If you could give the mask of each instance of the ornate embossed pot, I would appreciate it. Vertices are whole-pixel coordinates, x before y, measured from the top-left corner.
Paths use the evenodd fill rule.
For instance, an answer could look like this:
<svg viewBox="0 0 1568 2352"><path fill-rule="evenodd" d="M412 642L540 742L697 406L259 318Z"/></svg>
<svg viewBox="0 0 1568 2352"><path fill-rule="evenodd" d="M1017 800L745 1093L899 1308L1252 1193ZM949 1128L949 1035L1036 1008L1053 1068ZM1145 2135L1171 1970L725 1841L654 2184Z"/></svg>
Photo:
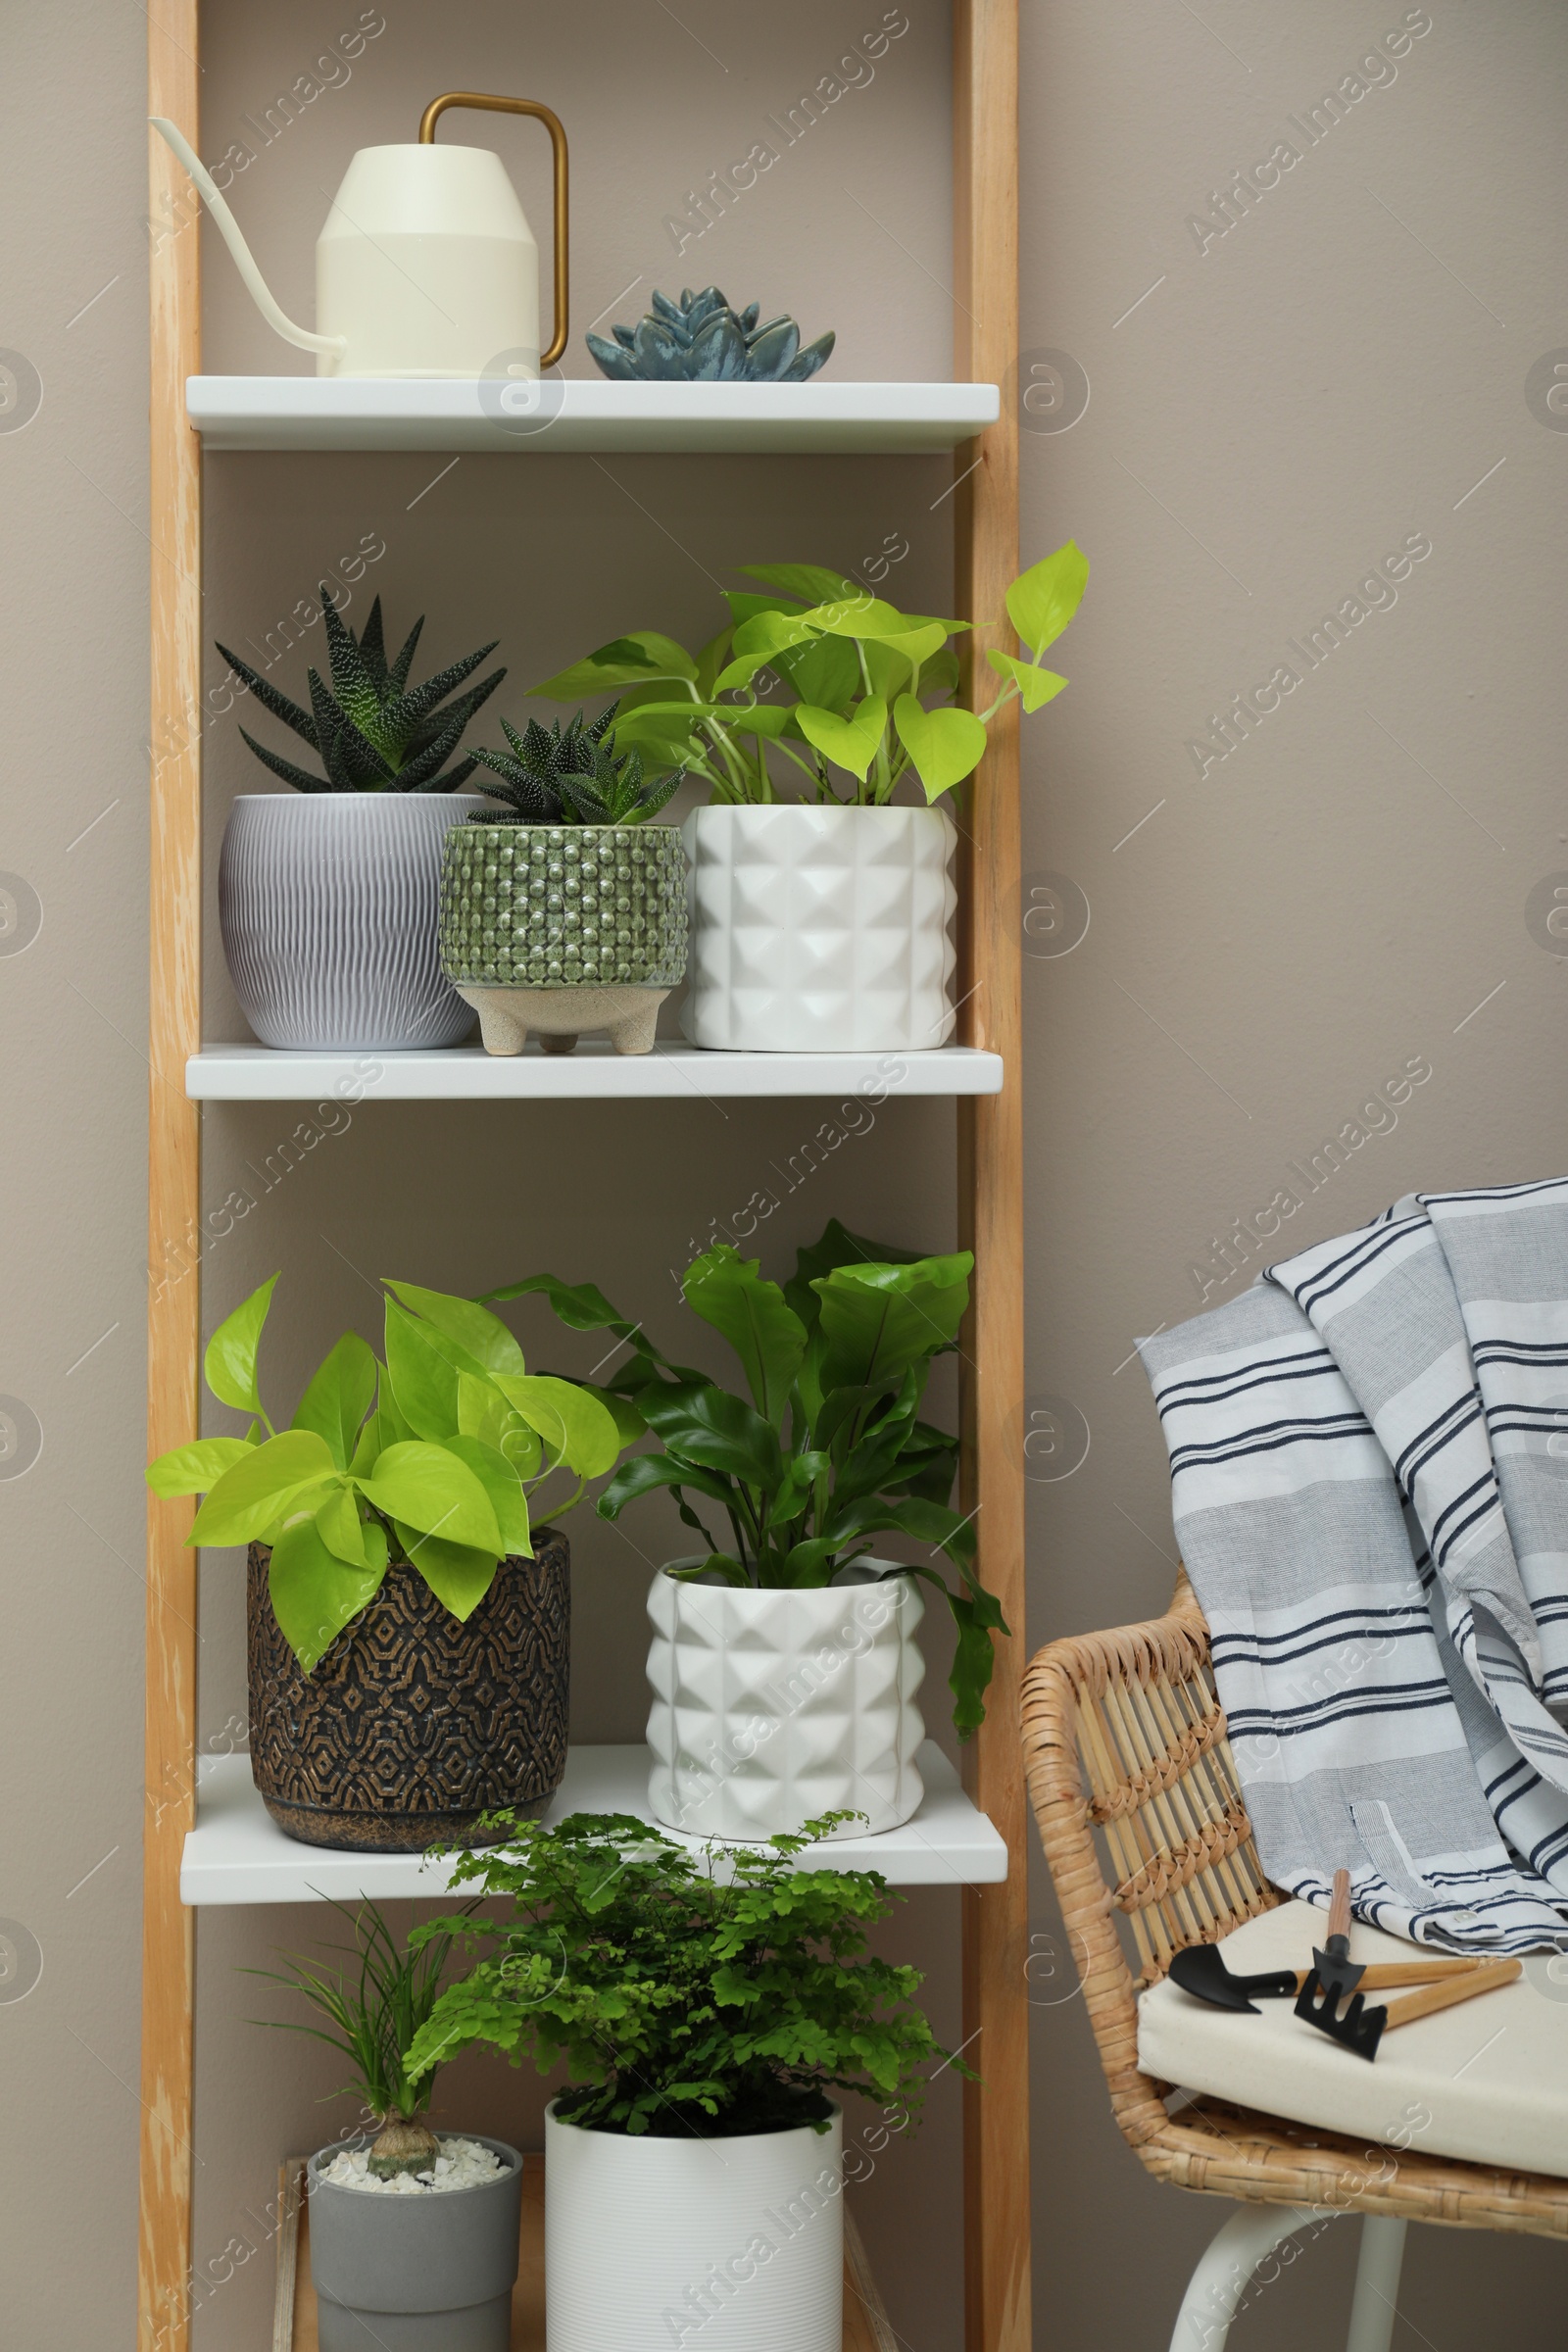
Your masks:
<svg viewBox="0 0 1568 2352"><path fill-rule="evenodd" d="M250 1746L253 1778L270 1813L287 1835L304 1842L355 1851L419 1851L441 1840L475 1840L479 1815L501 1807L539 1816L563 1779L568 1746L569 1548L565 1538L548 1528L535 1531L536 1557L503 1559L489 1592L464 1624L450 1614L407 1562L392 1563L374 1599L330 1645L313 1674L305 1676L277 1625L269 1593L269 1547L252 1544L247 1565Z"/></svg>

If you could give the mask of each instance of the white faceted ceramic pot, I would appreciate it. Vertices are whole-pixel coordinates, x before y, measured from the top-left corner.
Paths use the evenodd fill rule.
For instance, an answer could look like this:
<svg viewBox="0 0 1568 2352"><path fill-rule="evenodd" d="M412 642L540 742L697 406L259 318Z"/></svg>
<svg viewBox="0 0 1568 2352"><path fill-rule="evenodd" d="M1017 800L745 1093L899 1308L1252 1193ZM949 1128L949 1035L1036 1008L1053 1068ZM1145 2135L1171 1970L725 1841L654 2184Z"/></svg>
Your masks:
<svg viewBox="0 0 1568 2352"><path fill-rule="evenodd" d="M443 838L453 825L488 805L480 794L288 793L238 796L223 834L219 875L220 921L225 956L241 1007L258 1039L269 1047L327 1051L392 1051L452 1046L466 1036L475 1016L443 975L437 946Z"/></svg>
<svg viewBox="0 0 1568 2352"><path fill-rule="evenodd" d="M547 2352L651 2352L670 2344L707 2352L842 2352L843 2277L842 2119L836 2109L830 2128L703 2139L617 2135L560 2122L554 2103L545 2111Z"/></svg>
<svg viewBox="0 0 1568 2352"><path fill-rule="evenodd" d="M831 1833L841 1838L894 1830L915 1813L924 1790L915 1758L925 1731L915 1698L926 1669L914 1633L924 1612L916 1579L906 1574L877 1575L885 1563L871 1562L843 1572L845 1581L820 1589L771 1590L681 1581L662 1571L654 1578L647 1606L655 1634L647 1662L652 1701L647 1737L652 1756L649 1801L658 1822L690 1836L746 1841L799 1832L807 1821L840 1809L867 1816Z"/></svg>
<svg viewBox="0 0 1568 2352"><path fill-rule="evenodd" d="M957 897L950 869L956 836L951 817L940 808L774 806L704 807L688 817L683 832L692 868L692 949L684 1025L694 1044L718 1050L779 1052L916 1051L943 1046L955 1027L951 986L956 956L950 931Z"/></svg>

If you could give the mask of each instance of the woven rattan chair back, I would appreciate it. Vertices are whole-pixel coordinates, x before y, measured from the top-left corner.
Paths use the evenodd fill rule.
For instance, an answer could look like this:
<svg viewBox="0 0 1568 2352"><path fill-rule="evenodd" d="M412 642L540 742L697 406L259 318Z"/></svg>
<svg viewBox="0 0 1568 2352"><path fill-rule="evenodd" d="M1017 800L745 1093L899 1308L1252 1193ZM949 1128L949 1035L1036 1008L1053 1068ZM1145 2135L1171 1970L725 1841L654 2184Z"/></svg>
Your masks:
<svg viewBox="0 0 1568 2352"><path fill-rule="evenodd" d="M1054 1642L1034 1656L1023 1685L1022 1729L1029 1791L1118 2124L1146 2168L1178 2185L1239 2199L1378 2213L1456 2226L1568 2236L1568 2180L1505 2173L1393 2146L1369 2148L1320 2130L1240 2110L1206 2097L1176 2099L1137 2064L1137 1993L1164 1974L1176 1949L1216 1938L1284 1899L1262 1874L1213 1682L1207 1625L1183 1574L1167 1616L1149 1623Z"/></svg>

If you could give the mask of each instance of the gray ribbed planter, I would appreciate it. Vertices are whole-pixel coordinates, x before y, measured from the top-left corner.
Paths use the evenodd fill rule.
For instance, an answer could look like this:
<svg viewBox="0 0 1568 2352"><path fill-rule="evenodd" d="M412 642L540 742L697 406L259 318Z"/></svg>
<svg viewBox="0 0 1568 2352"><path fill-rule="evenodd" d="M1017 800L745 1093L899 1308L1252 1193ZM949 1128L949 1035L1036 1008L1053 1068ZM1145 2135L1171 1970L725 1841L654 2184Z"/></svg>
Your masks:
<svg viewBox="0 0 1568 2352"><path fill-rule="evenodd" d="M512 2168L491 2183L420 2196L377 2194L321 2181L318 2167L340 2152L335 2146L309 2159L311 2267L318 2297L319 2352L509 2352L512 2288L518 2270L522 2157L507 2143L468 2132Z"/></svg>
<svg viewBox="0 0 1568 2352"><path fill-rule="evenodd" d="M334 1051L391 1051L455 1045L472 1026L472 1013L443 977L436 944L442 842L450 828L486 804L479 794L287 793L238 796L224 831L219 873L220 921L227 964L246 1018L260 1041L270 1047Z"/></svg>
<svg viewBox="0 0 1568 2352"><path fill-rule="evenodd" d="M569 1051L581 1030L606 1029L619 1051L640 1054L652 1050L659 1004L685 973L688 930L685 852L673 826L500 824L480 822L455 828L445 842L441 880L440 953L443 969L466 1002L479 1010L485 1048L496 1054L520 1053L530 1027L555 1051Z"/></svg>

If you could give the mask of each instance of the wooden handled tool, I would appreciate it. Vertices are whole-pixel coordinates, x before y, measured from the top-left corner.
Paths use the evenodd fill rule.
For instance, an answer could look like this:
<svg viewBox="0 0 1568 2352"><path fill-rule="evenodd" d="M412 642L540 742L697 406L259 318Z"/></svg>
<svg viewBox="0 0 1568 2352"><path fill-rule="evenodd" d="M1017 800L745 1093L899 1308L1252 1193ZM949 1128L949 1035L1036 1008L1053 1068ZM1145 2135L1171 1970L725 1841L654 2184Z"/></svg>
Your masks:
<svg viewBox="0 0 1568 2352"><path fill-rule="evenodd" d="M1524 1971L1521 1960L1511 1958L1466 1965L1462 1981L1429 1983L1425 1988L1388 2005L1383 2029L1384 2033L1518 1980ZM1362 1984L1379 1978L1383 1972L1369 1968Z"/></svg>
<svg viewBox="0 0 1568 2352"><path fill-rule="evenodd" d="M1512 1958L1465 1966L1446 1980L1430 1983L1404 1998L1385 2006L1367 2008L1362 1990L1353 1991L1342 2014L1334 1987L1320 1984L1315 1971L1309 1974L1296 2006L1296 2015L1365 2059L1373 2060L1385 2032L1473 1998L1519 1979L1523 1964Z"/></svg>
<svg viewBox="0 0 1568 2352"><path fill-rule="evenodd" d="M1351 1993L1362 1981L1364 1969L1349 1960L1350 1899L1350 1873L1342 1867L1334 1874L1326 1949L1313 1948L1314 1972L1320 1984L1338 2000Z"/></svg>

